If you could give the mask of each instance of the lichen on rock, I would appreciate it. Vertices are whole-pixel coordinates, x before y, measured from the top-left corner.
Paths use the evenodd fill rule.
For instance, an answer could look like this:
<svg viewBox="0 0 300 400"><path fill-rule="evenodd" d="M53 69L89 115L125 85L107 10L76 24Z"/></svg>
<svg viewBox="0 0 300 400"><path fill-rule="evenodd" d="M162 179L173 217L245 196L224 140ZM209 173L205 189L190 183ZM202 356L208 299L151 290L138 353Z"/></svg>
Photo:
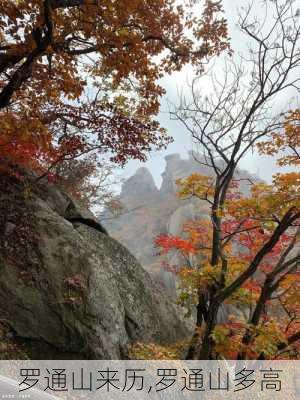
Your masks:
<svg viewBox="0 0 300 400"><path fill-rule="evenodd" d="M112 359L127 358L128 345L135 341L166 343L182 339L187 333L185 326L178 316L174 306L156 285L148 274L126 248L106 234L97 220L88 210L82 210L73 199L53 185L43 181L38 181L29 172L11 166L1 169L0 216L1 220L0 229L0 317L17 337L30 344L30 357L35 358L81 358Z"/></svg>

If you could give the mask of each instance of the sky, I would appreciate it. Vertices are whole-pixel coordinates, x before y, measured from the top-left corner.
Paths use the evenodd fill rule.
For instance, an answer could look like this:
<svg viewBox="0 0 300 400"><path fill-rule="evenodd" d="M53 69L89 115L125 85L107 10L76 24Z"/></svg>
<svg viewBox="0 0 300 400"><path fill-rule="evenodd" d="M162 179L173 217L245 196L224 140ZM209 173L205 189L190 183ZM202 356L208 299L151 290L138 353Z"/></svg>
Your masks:
<svg viewBox="0 0 300 400"><path fill-rule="evenodd" d="M166 90L166 94L162 101L161 112L158 118L162 126L166 128L170 136L174 137L174 142L168 146L167 150L151 153L147 162L143 163L136 161L130 161L120 173L121 177L126 178L134 174L139 167L147 167L151 172L158 187L161 185L161 175L165 167L164 157L168 154L176 153L180 153L183 159L187 157L187 152L193 148L192 142L190 137L181 123L170 119L168 111L167 102L170 101L175 104L178 100L178 92L187 86L188 78L192 72L189 68L185 68L184 70L163 79L162 84ZM240 163L240 168L247 170L270 183L273 173L279 171L274 158L270 157L260 156L249 153ZM245 39L237 29L236 25L237 17L237 9L242 3L248 4L248 0L224 0L223 3L229 28L229 34L231 38L231 45L235 52L244 51L246 48ZM256 0L254 12L259 14L260 10L259 0ZM285 103L288 99L280 99L281 103Z"/></svg>

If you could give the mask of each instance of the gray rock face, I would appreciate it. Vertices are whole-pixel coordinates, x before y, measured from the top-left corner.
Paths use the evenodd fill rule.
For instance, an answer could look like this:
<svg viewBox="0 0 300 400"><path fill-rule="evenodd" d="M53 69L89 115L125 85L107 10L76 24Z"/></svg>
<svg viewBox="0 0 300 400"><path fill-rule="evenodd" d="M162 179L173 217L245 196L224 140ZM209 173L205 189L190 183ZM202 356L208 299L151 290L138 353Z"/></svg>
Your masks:
<svg viewBox="0 0 300 400"><path fill-rule="evenodd" d="M196 161L195 156L193 152L189 152L189 158L185 159L181 158L179 154L172 154L165 156L165 160L166 164L165 170L162 175L162 184L160 190L161 196L174 196L178 189L175 181L179 178L184 178L188 176L193 173L197 172L206 175L211 175L211 169L203 165ZM197 159L199 159L199 161L203 161L200 155L197 155Z"/></svg>
<svg viewBox="0 0 300 400"><path fill-rule="evenodd" d="M186 329L179 319L173 306L126 248L107 235L91 213L82 209L65 194L52 185L40 182L31 186L32 177L26 174L8 171L0 173L0 317L8 324L18 336L51 348L51 355L57 358L81 358L116 359L126 357L128 344L134 341L172 342L186 336ZM50 356L42 352L33 356L36 358L45 358Z"/></svg>
<svg viewBox="0 0 300 400"><path fill-rule="evenodd" d="M128 206L133 206L139 205L143 202L148 202L149 198L153 199L157 199L159 196L159 191L156 186L153 178L151 174L147 168L142 167L137 170L135 174L131 177L123 184L121 196L123 203Z"/></svg>

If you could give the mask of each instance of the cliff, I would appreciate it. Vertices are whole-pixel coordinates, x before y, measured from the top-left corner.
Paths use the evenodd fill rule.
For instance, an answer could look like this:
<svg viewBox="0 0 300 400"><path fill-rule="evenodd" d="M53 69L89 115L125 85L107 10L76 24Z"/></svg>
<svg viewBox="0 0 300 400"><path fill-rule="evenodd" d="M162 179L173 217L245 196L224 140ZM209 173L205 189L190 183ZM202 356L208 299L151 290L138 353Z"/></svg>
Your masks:
<svg viewBox="0 0 300 400"><path fill-rule="evenodd" d="M27 356L37 359L66 358L118 359L127 357L128 344L137 341L165 343L183 338L187 332L174 307L135 258L125 247L109 236L90 211L82 208L65 193L47 182L37 181L35 176L14 166L0 164L0 317L1 323L0 330L13 339L22 341ZM1 349L0 358L6 357Z"/></svg>

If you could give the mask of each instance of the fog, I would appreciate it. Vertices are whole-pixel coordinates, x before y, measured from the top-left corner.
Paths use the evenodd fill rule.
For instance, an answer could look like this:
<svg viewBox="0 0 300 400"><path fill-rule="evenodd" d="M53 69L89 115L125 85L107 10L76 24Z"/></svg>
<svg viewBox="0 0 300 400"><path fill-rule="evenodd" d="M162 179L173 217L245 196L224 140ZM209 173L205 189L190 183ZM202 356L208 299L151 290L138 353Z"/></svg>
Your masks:
<svg viewBox="0 0 300 400"><path fill-rule="evenodd" d="M122 177L126 178L132 175L140 166L145 166L150 170L153 175L157 185L159 186L161 182L161 174L165 167L165 163L164 159L165 155L173 153L180 153L183 158L186 158L189 150L194 149L190 136L181 123L170 119L168 111L168 102L178 103L178 93L186 90L190 78L193 74L191 67L187 67L182 71L171 76L164 78L161 83L166 90L166 94L162 100L161 111L158 118L162 126L166 128L170 136L174 137L174 142L168 146L167 150L156 152L150 154L147 162L143 163L135 161L130 161L121 173ZM284 170L278 167L274 158L265 156L260 156L249 152L245 158L240 162L239 167L259 176L259 177L270 183L273 173ZM231 45L235 53L244 52L247 48L245 41L245 37L239 31L236 26L237 18L237 8L241 5L241 1L235 0L224 0L225 17L227 18L229 27L229 34L231 38ZM261 6L259 1L255 0L254 11L259 15ZM278 106L287 102L288 99L281 99L281 102L277 101ZM248 1L244 0L243 4L247 5ZM204 92L206 87L203 87Z"/></svg>

